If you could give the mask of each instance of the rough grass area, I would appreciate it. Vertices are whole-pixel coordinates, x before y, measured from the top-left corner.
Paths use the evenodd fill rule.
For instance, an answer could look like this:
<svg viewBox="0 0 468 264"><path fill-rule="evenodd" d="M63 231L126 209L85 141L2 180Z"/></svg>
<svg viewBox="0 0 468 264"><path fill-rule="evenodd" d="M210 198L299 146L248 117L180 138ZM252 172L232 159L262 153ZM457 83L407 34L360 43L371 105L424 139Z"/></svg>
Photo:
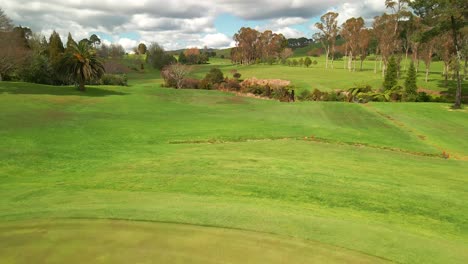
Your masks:
<svg viewBox="0 0 468 264"><path fill-rule="evenodd" d="M95 243L96 249L79 257L110 263L118 256L101 253L143 243L171 254L179 243L185 250L176 258L182 261L189 256L202 262L201 253L217 258L216 252L205 252L198 248L197 238L213 246L212 237L221 233L227 237L219 243L234 260L243 261L244 253L255 261L267 251L277 261L295 251L294 261L312 255L320 262L340 262L344 258L352 262L386 260L402 263L465 263L468 258L468 186L467 138L468 111L450 111L448 104L402 104L297 103L291 104L235 96L215 91L161 89L158 72L148 69L141 73L130 74L130 87L91 87L85 94L74 91L72 87L54 87L20 83L0 83L0 220L0 262L17 262L28 256L37 256L41 261L46 253L56 262L69 262L76 259L73 249L84 248L93 237L93 232L101 232L94 237L106 243ZM158 221L238 229L270 233L278 236L232 231L208 231L204 228L127 223L56 220L60 218L95 218ZM147 237L146 228L166 236L167 240ZM132 253L136 257L157 254L144 249ZM188 237L180 236L180 228L193 228ZM442 157L442 150L451 153L449 160ZM303 242L290 242L292 237ZM127 225L128 231L120 229Z"/></svg>

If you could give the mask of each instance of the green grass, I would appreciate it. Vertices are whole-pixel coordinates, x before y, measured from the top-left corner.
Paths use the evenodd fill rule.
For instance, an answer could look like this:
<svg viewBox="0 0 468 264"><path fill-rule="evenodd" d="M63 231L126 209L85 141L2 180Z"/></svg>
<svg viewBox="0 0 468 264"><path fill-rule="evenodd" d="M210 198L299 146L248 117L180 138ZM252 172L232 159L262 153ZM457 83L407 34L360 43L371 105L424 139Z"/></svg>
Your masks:
<svg viewBox="0 0 468 264"><path fill-rule="evenodd" d="M334 247L315 242L240 230L203 227L199 226L162 223L154 223L100 220L56 220L29 223L9 224L0 227L0 254L5 263L28 263L34 262L61 263L67 258L67 263L227 263L282 263L286 261L290 263L387 263L383 260L357 252Z"/></svg>
<svg viewBox="0 0 468 264"><path fill-rule="evenodd" d="M144 73L131 73L129 87L91 87L84 95L68 87L55 87L21 83L0 82L0 194L0 262L27 262L29 256L41 262L68 262L77 258L76 254L97 239L96 248L78 257L100 262L113 262L117 257L137 259L147 256L184 262L184 257L191 256L196 260L202 255L218 258L209 248L220 245L229 259L242 264L248 255L256 263L260 253L275 260L286 258L299 262L304 258L330 263L388 260L400 263L464 263L468 257L467 153L468 111L450 111L448 104L399 104L297 103L291 104L235 96L216 91L160 89L159 72L147 68ZM243 68L248 71L273 75L289 67L271 66L272 72L261 72L263 65ZM71 218L143 220L150 223L81 220L66 220ZM189 226L151 223L151 221L190 224ZM451 153L451 159L440 158L442 150ZM147 232L161 234L162 238L148 238ZM195 74L201 75L210 66L201 66ZM245 230L235 231L196 226L206 226ZM226 71L234 66L215 62ZM201 241L208 241L205 250L198 247ZM131 251L143 244L147 246L138 251ZM159 247L160 251L151 252L147 249ZM129 255L119 254L130 249Z"/></svg>
<svg viewBox="0 0 468 264"><path fill-rule="evenodd" d="M381 72L378 67L377 73L374 73L375 62L371 61L365 61L363 67L363 71L359 71L359 63L357 63L357 72L351 72L344 68L344 60L338 60L334 62L335 69L325 69L325 57L311 58L319 63L308 68L304 67L294 67L279 65L271 65L263 64L246 66L240 65L232 65L228 59L210 59L211 64L205 65L195 66L195 71L192 76L200 79L203 78L210 69L214 67L218 67L224 72L225 76L232 77L230 71L234 69L242 74L242 79L254 77L262 79L278 79L289 80L299 91L305 89L312 90L316 88L322 91L329 91L338 89L342 90L346 90L358 84L366 84L370 85L375 89L381 88L383 83L383 78ZM417 74L418 80L417 84L419 88L433 91L440 92L455 88L455 81L448 81L448 87L445 88L442 73L442 62L433 62L432 64L428 82L424 82L425 74L424 63L420 63L420 72ZM466 81L461 82L465 93L468 92L468 85ZM399 82L403 86L406 73L402 71L402 75ZM406 66L402 62L402 69Z"/></svg>

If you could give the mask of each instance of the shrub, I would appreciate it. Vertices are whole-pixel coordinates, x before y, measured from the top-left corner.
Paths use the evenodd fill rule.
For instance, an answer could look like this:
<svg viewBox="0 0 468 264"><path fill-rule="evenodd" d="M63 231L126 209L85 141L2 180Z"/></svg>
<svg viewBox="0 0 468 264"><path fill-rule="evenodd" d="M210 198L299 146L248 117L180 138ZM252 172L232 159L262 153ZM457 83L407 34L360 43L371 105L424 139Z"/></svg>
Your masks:
<svg viewBox="0 0 468 264"><path fill-rule="evenodd" d="M430 97L427 93L423 92L419 92L417 95L416 100L416 102L429 102L431 98Z"/></svg>
<svg viewBox="0 0 468 264"><path fill-rule="evenodd" d="M127 81L128 81L127 77L125 74L121 75L113 74L104 74L101 78L101 84L104 85L109 85L126 86L128 85Z"/></svg>
<svg viewBox="0 0 468 264"><path fill-rule="evenodd" d="M213 86L208 80L204 79L200 81L198 85L198 88L201 89L209 90L213 88Z"/></svg>
<svg viewBox="0 0 468 264"><path fill-rule="evenodd" d="M308 101L312 100L312 95L310 91L308 90L303 90L297 97L298 100L301 101Z"/></svg>
<svg viewBox="0 0 468 264"><path fill-rule="evenodd" d="M223 82L224 81L224 77L222 71L218 68L212 68L209 73L207 73L204 79L209 83L212 84L218 84Z"/></svg>
<svg viewBox="0 0 468 264"><path fill-rule="evenodd" d="M189 89L199 89L200 81L201 80L189 78L185 78L183 81L182 86L182 88Z"/></svg>
<svg viewBox="0 0 468 264"><path fill-rule="evenodd" d="M226 85L225 85L228 90L234 91L238 91L242 88L241 87L238 81L237 80L229 79L228 81L227 79Z"/></svg>
<svg viewBox="0 0 468 264"><path fill-rule="evenodd" d="M392 56L389 61L387 67L385 74L385 76L383 86L385 91L392 89L396 86L398 82L397 71L397 64L394 57Z"/></svg>

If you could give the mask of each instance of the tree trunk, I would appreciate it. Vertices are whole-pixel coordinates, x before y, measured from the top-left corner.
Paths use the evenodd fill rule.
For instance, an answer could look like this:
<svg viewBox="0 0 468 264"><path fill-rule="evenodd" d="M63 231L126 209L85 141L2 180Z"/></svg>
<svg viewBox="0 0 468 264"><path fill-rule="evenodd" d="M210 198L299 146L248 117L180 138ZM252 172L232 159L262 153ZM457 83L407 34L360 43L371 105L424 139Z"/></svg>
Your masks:
<svg viewBox="0 0 468 264"><path fill-rule="evenodd" d="M329 51L330 53L329 48L327 48L326 55L326 69L328 69L328 61L329 53Z"/></svg>
<svg viewBox="0 0 468 264"><path fill-rule="evenodd" d="M426 69L426 73L425 80L426 84L428 82L429 68L431 66L427 66Z"/></svg>
<svg viewBox="0 0 468 264"><path fill-rule="evenodd" d="M447 87L448 85L448 74L449 66L446 62L445 64L444 71L444 86Z"/></svg>
<svg viewBox="0 0 468 264"><path fill-rule="evenodd" d="M352 69L352 61L353 59L352 52L349 52L348 57L348 69L350 73Z"/></svg>
<svg viewBox="0 0 468 264"><path fill-rule="evenodd" d="M376 75L377 71L377 57L375 59L374 68L374 72Z"/></svg>
<svg viewBox="0 0 468 264"><path fill-rule="evenodd" d="M79 91L84 92L86 91L85 85L84 81L80 81L79 86Z"/></svg>
<svg viewBox="0 0 468 264"><path fill-rule="evenodd" d="M460 54L458 44L458 39L457 37L458 33L456 27L455 19L453 15L451 17L451 21L453 37L453 42L455 47L456 55L456 63L455 72L456 76L457 84L455 99L455 103L453 107L453 108L458 109L462 108L461 107L461 103L462 91L460 75Z"/></svg>
<svg viewBox="0 0 468 264"><path fill-rule="evenodd" d="M0 82L3 81L1 72L0 75Z"/></svg>
<svg viewBox="0 0 468 264"><path fill-rule="evenodd" d="M360 71L364 70L363 69L363 63L364 59L361 58L360 67Z"/></svg>

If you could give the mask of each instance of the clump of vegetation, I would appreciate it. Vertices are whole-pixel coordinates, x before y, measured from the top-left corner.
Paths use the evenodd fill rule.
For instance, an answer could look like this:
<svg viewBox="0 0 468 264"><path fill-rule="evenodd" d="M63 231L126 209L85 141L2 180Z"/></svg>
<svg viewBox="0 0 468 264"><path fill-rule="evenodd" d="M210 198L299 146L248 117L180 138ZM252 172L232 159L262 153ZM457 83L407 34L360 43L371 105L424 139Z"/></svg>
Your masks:
<svg viewBox="0 0 468 264"><path fill-rule="evenodd" d="M397 85L398 81L397 65L394 57L392 56L389 61L387 67L384 80L383 87L385 91L390 90L395 86Z"/></svg>

